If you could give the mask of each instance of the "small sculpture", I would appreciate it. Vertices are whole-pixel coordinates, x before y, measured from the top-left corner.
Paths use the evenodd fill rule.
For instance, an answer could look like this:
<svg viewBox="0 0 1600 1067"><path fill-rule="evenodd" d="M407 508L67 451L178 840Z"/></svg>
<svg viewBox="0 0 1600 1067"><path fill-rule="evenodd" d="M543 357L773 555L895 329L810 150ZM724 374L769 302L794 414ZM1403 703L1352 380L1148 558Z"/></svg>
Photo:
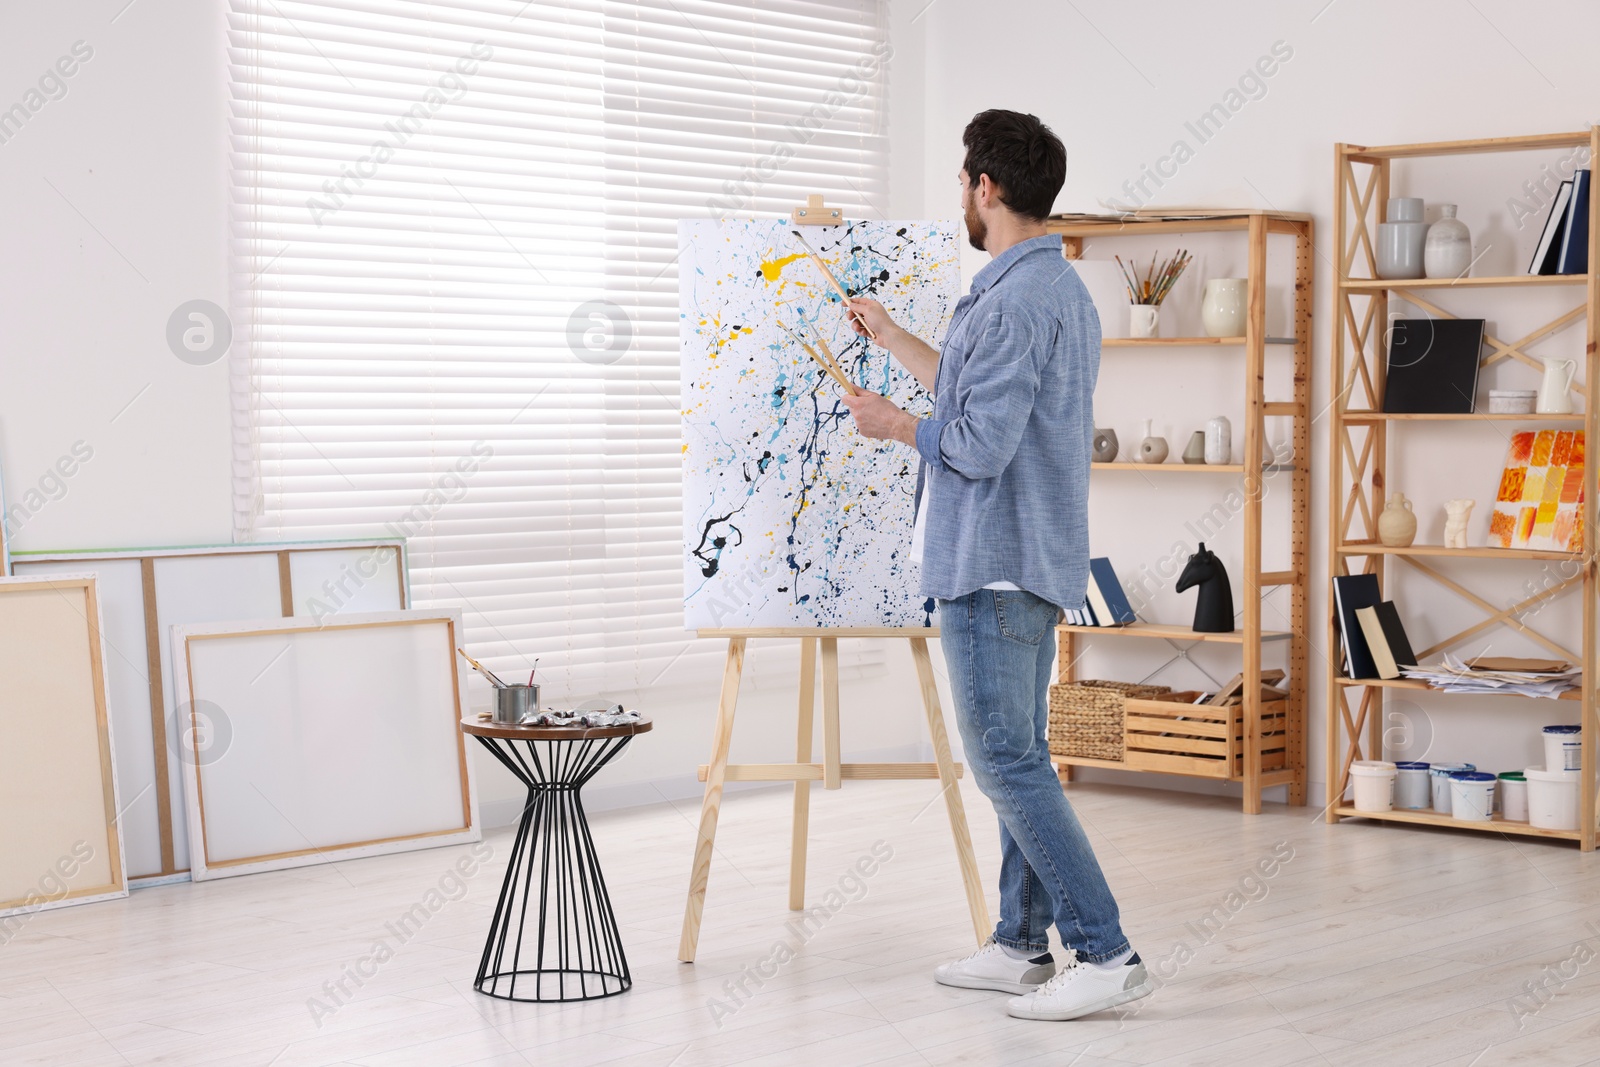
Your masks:
<svg viewBox="0 0 1600 1067"><path fill-rule="evenodd" d="M1235 630L1233 604L1229 579L1220 560L1201 543L1196 553L1190 556L1176 586L1176 591L1182 592L1194 586L1199 586L1193 628L1196 632L1211 633L1230 633Z"/></svg>
<svg viewBox="0 0 1600 1067"><path fill-rule="evenodd" d="M1183 462L1187 464L1204 464L1206 460L1206 439L1204 431L1195 431L1192 435L1186 448L1181 457Z"/></svg>
<svg viewBox="0 0 1600 1067"><path fill-rule="evenodd" d="M1476 500L1463 498L1450 500L1445 503L1446 519L1444 534L1444 548L1467 548L1467 525Z"/></svg>
<svg viewBox="0 0 1600 1067"><path fill-rule="evenodd" d="M1114 429L1102 429L1096 428L1092 440L1092 458L1094 462L1109 463L1114 461L1119 451L1119 442Z"/></svg>
<svg viewBox="0 0 1600 1067"><path fill-rule="evenodd" d="M1165 438L1152 435L1152 419L1144 419L1142 438L1139 448L1139 461L1150 465L1164 463L1168 456L1168 445Z"/></svg>

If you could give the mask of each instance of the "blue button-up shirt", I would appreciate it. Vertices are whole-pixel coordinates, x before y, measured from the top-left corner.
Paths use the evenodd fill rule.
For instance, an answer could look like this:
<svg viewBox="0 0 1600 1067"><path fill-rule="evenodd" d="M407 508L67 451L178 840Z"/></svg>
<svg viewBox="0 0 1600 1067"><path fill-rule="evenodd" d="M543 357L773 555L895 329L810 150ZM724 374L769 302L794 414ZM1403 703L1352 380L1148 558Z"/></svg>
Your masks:
<svg viewBox="0 0 1600 1067"><path fill-rule="evenodd" d="M1101 334L1098 315L1084 284L1064 256L1058 235L1027 239L1005 250L974 276L970 293L958 302L943 344L935 384L935 413L917 424L916 446L924 461L920 479L933 486L924 536L921 595L951 600L996 582L1008 581L1062 608L1075 608L1083 602L1089 573L1087 503L1093 421L1092 398L1098 374Z"/></svg>

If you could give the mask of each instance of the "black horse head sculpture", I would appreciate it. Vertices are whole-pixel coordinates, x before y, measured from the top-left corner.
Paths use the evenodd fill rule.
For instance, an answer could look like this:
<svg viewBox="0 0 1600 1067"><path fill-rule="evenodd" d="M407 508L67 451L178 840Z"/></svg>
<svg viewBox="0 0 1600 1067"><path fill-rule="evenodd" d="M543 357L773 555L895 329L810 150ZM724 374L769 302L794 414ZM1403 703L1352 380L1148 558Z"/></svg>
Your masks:
<svg viewBox="0 0 1600 1067"><path fill-rule="evenodd" d="M1201 543L1197 552L1191 555L1176 585L1176 591L1181 592L1198 585L1199 590L1193 628L1196 632L1219 633L1230 633L1235 630L1233 601L1228 576L1218 557Z"/></svg>

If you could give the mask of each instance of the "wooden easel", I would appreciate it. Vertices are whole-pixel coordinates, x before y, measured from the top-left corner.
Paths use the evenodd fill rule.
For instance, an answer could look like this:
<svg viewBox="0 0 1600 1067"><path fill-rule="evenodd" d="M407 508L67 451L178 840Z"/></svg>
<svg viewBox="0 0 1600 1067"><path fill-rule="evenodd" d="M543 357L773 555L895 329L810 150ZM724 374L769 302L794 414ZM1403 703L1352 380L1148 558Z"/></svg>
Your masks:
<svg viewBox="0 0 1600 1067"><path fill-rule="evenodd" d="M699 768L699 776L706 784L678 956L684 962L694 961L704 906L724 783L728 781L793 781L794 789L789 905L792 910L803 910L810 785L820 779L825 789L839 789L844 779L904 780L938 778L944 796L976 939L980 943L993 932L957 783L963 768L953 762L927 645L928 638L939 636L936 628L848 628L828 629L779 627L700 629L698 637L727 637L728 647L710 763ZM838 638L907 638L915 665L936 763L840 763ZM800 638L801 650L796 763L790 764L728 764L735 712L747 640L754 638ZM823 762L812 762L813 718L819 645L821 662L823 717Z"/></svg>

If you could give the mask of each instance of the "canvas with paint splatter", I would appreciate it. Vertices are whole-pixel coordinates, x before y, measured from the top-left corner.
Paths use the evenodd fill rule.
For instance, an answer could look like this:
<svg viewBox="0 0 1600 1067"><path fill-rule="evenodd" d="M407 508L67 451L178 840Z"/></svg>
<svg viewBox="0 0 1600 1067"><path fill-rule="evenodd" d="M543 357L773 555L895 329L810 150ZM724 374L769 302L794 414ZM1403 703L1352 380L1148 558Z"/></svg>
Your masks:
<svg viewBox="0 0 1600 1067"><path fill-rule="evenodd" d="M918 569L910 560L917 457L908 446L862 438L841 399L842 389L800 346L822 340L854 384L888 395L907 410L923 415L932 408L929 396L881 347L855 336L829 283L791 234L792 224L768 220L683 220L679 227L686 628L932 626L933 605L917 595ZM808 228L805 237L848 292L880 300L902 326L937 347L958 297L959 265L955 228L947 223L861 222L838 227Z"/></svg>
<svg viewBox="0 0 1600 1067"><path fill-rule="evenodd" d="M1488 546L1582 552L1586 536L1582 527L1585 432L1543 430L1513 432L1490 524Z"/></svg>

